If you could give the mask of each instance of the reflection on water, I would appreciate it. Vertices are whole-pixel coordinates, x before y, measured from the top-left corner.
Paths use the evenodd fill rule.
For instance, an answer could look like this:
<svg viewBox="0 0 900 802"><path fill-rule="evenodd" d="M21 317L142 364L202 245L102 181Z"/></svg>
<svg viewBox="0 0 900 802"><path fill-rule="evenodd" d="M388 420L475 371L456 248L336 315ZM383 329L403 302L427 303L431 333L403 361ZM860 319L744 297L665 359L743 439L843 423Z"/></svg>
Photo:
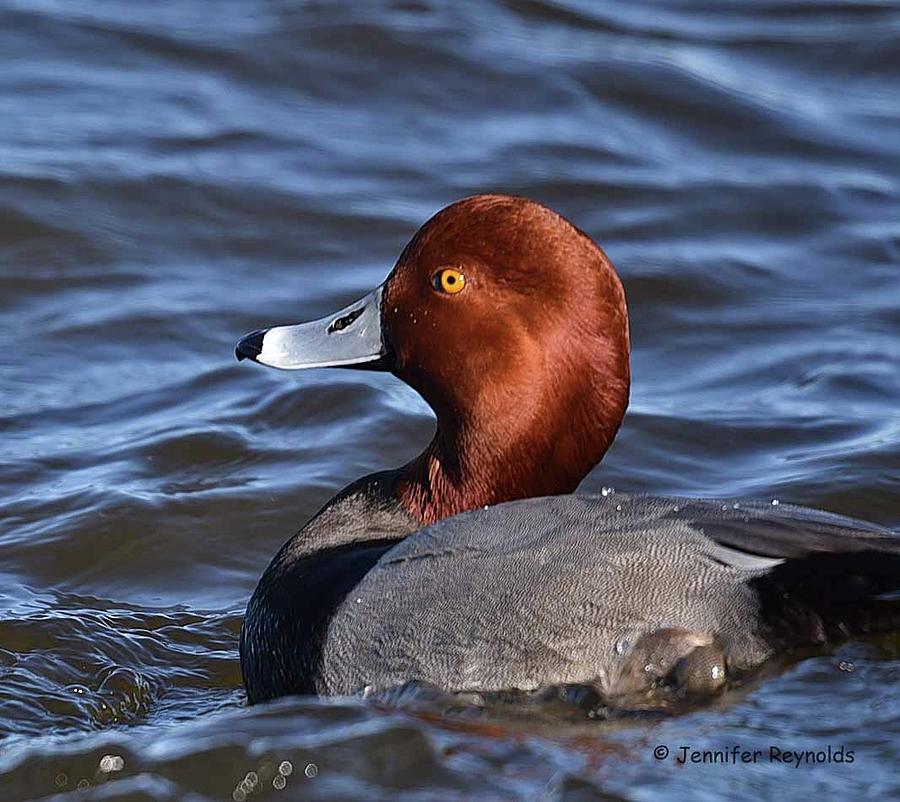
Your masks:
<svg viewBox="0 0 900 802"><path fill-rule="evenodd" d="M565 798L716 799L844 793L854 798L896 796L900 661L896 639L849 644L838 654L807 661L716 708L666 720L608 723L500 715L446 718L426 704L402 712L359 701L288 700L251 711L242 707L236 652L242 607L278 545L346 481L412 457L432 433L429 412L413 393L388 376L362 373L276 374L232 362L234 339L263 323L300 320L342 306L379 282L419 223L457 196L492 190L526 194L555 207L603 243L627 283L635 344L633 406L615 447L583 486L640 492L778 497L897 526L900 370L900 103L900 6L890 2L661 3L653 9L625 2L375 2L349 5L273 2L210 5L194 0L147 5L34 0L0 8L0 398L0 727L6 733L0 766L10 798L41 797L86 786L85 798L260 798L281 793L321 799ZM854 749L854 764L684 765L653 757L659 745L705 749Z"/></svg>

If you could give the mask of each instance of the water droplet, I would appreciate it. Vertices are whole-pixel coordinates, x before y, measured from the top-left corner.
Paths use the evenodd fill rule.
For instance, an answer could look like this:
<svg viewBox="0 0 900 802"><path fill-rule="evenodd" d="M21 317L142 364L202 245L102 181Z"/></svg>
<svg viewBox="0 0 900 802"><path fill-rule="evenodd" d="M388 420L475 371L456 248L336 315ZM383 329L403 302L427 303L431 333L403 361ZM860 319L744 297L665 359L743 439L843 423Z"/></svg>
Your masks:
<svg viewBox="0 0 900 802"><path fill-rule="evenodd" d="M125 763L124 759L121 756L109 754L104 756L100 759L99 766L99 770L103 773L111 773L120 771L124 769Z"/></svg>
<svg viewBox="0 0 900 802"><path fill-rule="evenodd" d="M615 650L619 655L623 655L629 649L630 643L628 639L623 637L616 641Z"/></svg>
<svg viewBox="0 0 900 802"><path fill-rule="evenodd" d="M680 509L678 505L674 505L673 510L675 513L679 512L679 508Z"/></svg>
<svg viewBox="0 0 900 802"><path fill-rule="evenodd" d="M314 763L309 763L305 768L304 773L307 778L313 778L317 776L318 772L318 766Z"/></svg>
<svg viewBox="0 0 900 802"><path fill-rule="evenodd" d="M66 786L68 782L68 778L67 774L60 772L62 773L57 774L54 781L55 781L56 786L61 788Z"/></svg>
<svg viewBox="0 0 900 802"><path fill-rule="evenodd" d="M283 790L286 786L286 780L284 776L279 774L274 777L272 783L273 787L277 790Z"/></svg>
<svg viewBox="0 0 900 802"><path fill-rule="evenodd" d="M771 506L776 506L780 503L778 499L773 499L771 503L773 505Z"/></svg>
<svg viewBox="0 0 900 802"><path fill-rule="evenodd" d="M621 504L617 504L616 507L616 511L621 511L622 509L622 508Z"/></svg>
<svg viewBox="0 0 900 802"><path fill-rule="evenodd" d="M286 777L291 775L293 771L293 764L289 761L286 760L281 762L278 768L279 774Z"/></svg>
<svg viewBox="0 0 900 802"><path fill-rule="evenodd" d="M359 604L361 604L362 600L361 597L357 597L356 599L356 603Z"/></svg>
<svg viewBox="0 0 900 802"><path fill-rule="evenodd" d="M855 670L855 666L852 662L846 661L841 661L838 666L840 671L847 672L849 673Z"/></svg>
<svg viewBox="0 0 900 802"><path fill-rule="evenodd" d="M232 799L236 802L244 802L246 799L246 794L244 790L240 787L236 787L232 794Z"/></svg>
<svg viewBox="0 0 900 802"><path fill-rule="evenodd" d="M83 778L78 781L75 787L79 790L85 790L90 787L90 783L88 779Z"/></svg>

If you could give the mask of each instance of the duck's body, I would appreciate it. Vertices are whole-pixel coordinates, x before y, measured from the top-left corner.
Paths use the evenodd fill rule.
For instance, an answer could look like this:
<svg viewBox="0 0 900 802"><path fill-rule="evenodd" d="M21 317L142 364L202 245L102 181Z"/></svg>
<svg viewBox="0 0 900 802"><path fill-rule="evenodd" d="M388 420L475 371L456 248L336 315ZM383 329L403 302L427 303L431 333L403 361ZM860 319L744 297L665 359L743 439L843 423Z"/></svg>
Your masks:
<svg viewBox="0 0 900 802"><path fill-rule="evenodd" d="M629 337L624 292L607 257L589 238L547 208L521 198L481 196L456 203L426 223L406 249L385 284L365 299L322 321L255 332L240 343L237 355L282 368L359 365L389 369L424 395L438 416L436 437L421 456L401 468L364 478L344 490L280 550L264 574L249 604L241 639L242 672L251 703L293 693L345 694L419 681L450 691L530 691L548 685L591 683L609 700L645 694L661 687L704 696L787 649L825 646L850 635L900 626L900 538L874 525L787 505L624 496L567 496L604 454L622 421L629 393Z"/></svg>
<svg viewBox="0 0 900 802"><path fill-rule="evenodd" d="M248 610L243 635L244 675L253 702L293 693L346 694L390 688L413 680L451 691L531 691L547 685L591 684L609 700L627 700L665 684L677 692L710 693L790 648L825 648L849 636L900 623L895 603L876 598L895 587L900 565L900 540L888 530L856 520L790 505L621 495L537 498L465 513L419 531L399 505L355 491L325 510L288 544L264 576ZM301 543L323 526L331 533L366 526L360 542L303 556ZM302 633L297 625L317 619L317 626ZM692 666L700 660L706 676L699 677ZM286 610L274 600L289 601Z"/></svg>
<svg viewBox="0 0 900 802"><path fill-rule="evenodd" d="M607 696L629 695L668 678L679 662L700 647L716 646L724 659L720 679L755 668L786 645L820 646L870 625L865 601L886 588L871 572L887 549L886 577L895 579L900 562L900 542L887 531L852 520L794 507L748 504L735 510L734 503L650 497L568 495L519 501L457 516L423 530L390 549L350 592L332 616L317 680L319 692L347 694L369 687L383 689L414 679L449 690L534 690L545 684L593 683ZM842 601L837 618L820 601L828 596Z"/></svg>

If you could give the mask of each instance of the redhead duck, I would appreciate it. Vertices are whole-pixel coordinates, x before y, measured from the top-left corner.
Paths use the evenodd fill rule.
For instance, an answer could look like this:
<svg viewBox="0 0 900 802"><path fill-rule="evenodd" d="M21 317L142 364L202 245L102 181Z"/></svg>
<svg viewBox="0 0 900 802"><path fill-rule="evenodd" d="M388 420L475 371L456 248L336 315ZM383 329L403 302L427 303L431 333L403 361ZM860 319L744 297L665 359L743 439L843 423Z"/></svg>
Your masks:
<svg viewBox="0 0 900 802"><path fill-rule="evenodd" d="M440 211L415 234L382 286L361 300L318 321L256 331L239 342L236 356L277 368L352 367L390 371L421 394L437 416L435 437L421 455L404 466L362 478L339 493L276 553L249 602L241 637L241 667L250 703L290 694L350 694L421 682L452 692L530 691L571 684L589 684L609 703L661 694L707 696L790 648L823 647L854 634L893 627L900 623L900 538L876 525L789 505L612 495L569 495L607 451L623 419L629 396L629 330L624 289L607 255L585 234L550 209L524 198L491 195L467 198Z"/></svg>

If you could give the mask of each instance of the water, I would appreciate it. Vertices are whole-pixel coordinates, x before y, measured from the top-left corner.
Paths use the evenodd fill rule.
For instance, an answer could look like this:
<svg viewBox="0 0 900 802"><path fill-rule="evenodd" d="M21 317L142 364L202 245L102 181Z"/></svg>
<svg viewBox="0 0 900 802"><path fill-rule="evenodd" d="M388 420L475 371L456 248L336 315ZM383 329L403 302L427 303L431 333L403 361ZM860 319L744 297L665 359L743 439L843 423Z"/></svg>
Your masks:
<svg viewBox="0 0 900 802"><path fill-rule="evenodd" d="M234 341L252 327L319 316L352 300L381 281L409 236L432 212L461 195L490 190L525 194L552 205L603 243L627 284L635 343L633 405L616 445L583 486L653 493L778 498L900 526L900 95L900 4L885 2L668 2L645 8L629 2L518 0L469 2L243 3L8 0L0 5L0 476L0 775L6 799L41 798L88 785L80 798L561 799L647 799L900 797L900 644L896 638L847 644L836 654L808 660L707 710L664 720L607 723L534 713L447 717L424 703L404 712L359 701L290 700L250 710L242 705L236 643L245 602L275 549L345 482L412 457L431 437L432 418L413 392L386 375L333 371L286 375L232 360ZM675 763L680 747L762 750L766 759L744 765ZM767 760L770 748L855 750L854 763L794 766Z"/></svg>

